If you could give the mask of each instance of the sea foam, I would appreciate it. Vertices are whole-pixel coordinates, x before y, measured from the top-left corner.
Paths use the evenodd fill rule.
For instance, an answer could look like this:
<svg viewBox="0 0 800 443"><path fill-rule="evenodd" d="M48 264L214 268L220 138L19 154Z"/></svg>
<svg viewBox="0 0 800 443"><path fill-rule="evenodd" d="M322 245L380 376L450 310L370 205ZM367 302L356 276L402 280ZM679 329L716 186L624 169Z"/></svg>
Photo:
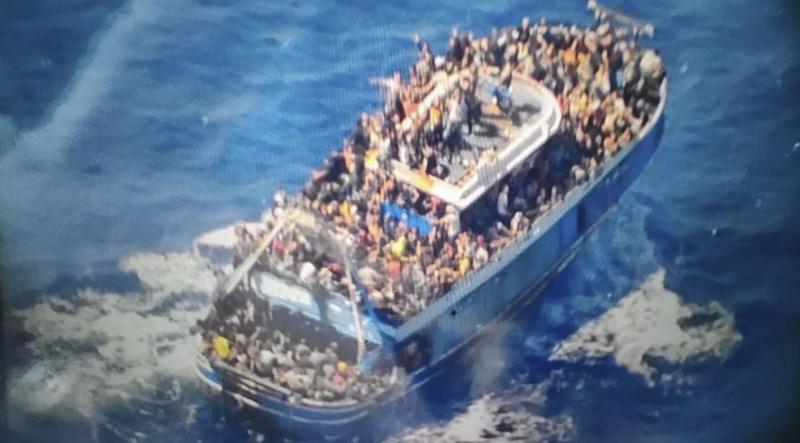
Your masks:
<svg viewBox="0 0 800 443"><path fill-rule="evenodd" d="M576 431L573 419L567 415L545 415L541 412L547 401L547 394L550 389L557 386L561 375L558 371L554 371L540 384L513 383L511 388L500 392L486 394L471 403L465 411L444 422L416 427L395 438L388 439L386 443L421 442L435 441L440 442L507 442L514 441L541 442L568 441L574 437Z"/></svg>
<svg viewBox="0 0 800 443"><path fill-rule="evenodd" d="M655 376L662 375L662 380L670 379L669 374L660 374L656 362L664 362L670 365L678 365L706 360L712 358L726 358L743 336L736 330L734 317L716 301L704 306L685 302L675 293L664 287L665 269L661 269L648 277L641 286L620 300L618 304L596 319L585 324L569 337L557 345L550 356L550 360L575 362L580 361L592 362L601 358L609 357L632 373L642 376L649 386L655 385Z"/></svg>
<svg viewBox="0 0 800 443"><path fill-rule="evenodd" d="M123 270L134 273L141 281L145 290L141 292L119 293L82 289L74 297L47 296L33 306L13 312L28 339L19 353L25 355L24 363L10 371L9 396L10 410L22 412L77 413L91 418L104 402L127 395L161 377L176 379L190 379L193 375L194 338L187 331L205 312L215 280L212 270L203 259L188 253L157 254L141 253L125 259L119 264Z"/></svg>

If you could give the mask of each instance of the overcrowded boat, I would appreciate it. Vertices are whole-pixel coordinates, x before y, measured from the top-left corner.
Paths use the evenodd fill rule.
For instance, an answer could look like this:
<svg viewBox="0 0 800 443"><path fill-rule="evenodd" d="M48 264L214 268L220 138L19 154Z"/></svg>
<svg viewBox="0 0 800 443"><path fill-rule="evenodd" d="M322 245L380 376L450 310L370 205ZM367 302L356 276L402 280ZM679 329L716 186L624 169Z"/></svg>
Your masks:
<svg viewBox="0 0 800 443"><path fill-rule="evenodd" d="M197 375L210 389L263 416L266 423L287 432L313 438L342 436L375 414L395 408L412 392L423 389L440 375L444 363L500 320L511 316L532 299L555 273L562 268L650 161L663 133L667 80L659 53L640 45L639 36L653 28L591 2L596 21L590 26L551 24L544 19L495 30L483 38L454 29L443 54L435 54L426 40L413 36L420 55L407 74L374 81L385 95L384 108L361 115L341 148L333 151L297 194L279 190L260 221L236 225L236 245L230 257L233 271L223 276L207 317L198 323Z"/></svg>

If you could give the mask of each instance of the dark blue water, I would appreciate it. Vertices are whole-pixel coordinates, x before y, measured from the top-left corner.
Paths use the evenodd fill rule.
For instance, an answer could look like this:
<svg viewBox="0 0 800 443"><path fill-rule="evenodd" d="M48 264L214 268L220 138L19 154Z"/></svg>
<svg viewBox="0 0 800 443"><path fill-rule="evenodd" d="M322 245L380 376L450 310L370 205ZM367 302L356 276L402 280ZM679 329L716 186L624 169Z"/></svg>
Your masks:
<svg viewBox="0 0 800 443"><path fill-rule="evenodd" d="M246 1L102 2L45 0L0 5L0 232L4 287L12 308L30 305L41 293L69 295L81 287L130 292L132 284L117 268L118 260L134 252L185 250L196 235L243 218L255 218L279 184L297 188L329 150L339 145L360 111L378 107L380 97L367 80L409 65L416 53L409 36L418 31L440 50L453 25L480 33L517 22L524 15L588 24L582 1L418 2L273 2ZM524 312L503 342L503 378L523 378L534 384L559 369L563 385L548 398L547 410L574 418L576 441L788 441L800 394L800 139L798 6L790 1L668 0L661 2L613 1L611 5L655 24L656 36L648 43L662 51L670 77L666 133L652 163L611 216L539 300ZM666 268L666 286L691 303L719 302L734 315L743 340L728 358L685 368L694 381L688 387L646 386L640 378L612 364L554 364L547 361L551 347L609 308L658 267ZM145 441L242 440L247 431L237 422L220 420L218 407L188 382L179 402L158 403L158 397L95 413L113 428L37 414L11 436L20 441L121 441L137 434ZM437 406L435 417L446 419L470 401L462 399ZM197 420L185 425L186 404L197 408Z"/></svg>

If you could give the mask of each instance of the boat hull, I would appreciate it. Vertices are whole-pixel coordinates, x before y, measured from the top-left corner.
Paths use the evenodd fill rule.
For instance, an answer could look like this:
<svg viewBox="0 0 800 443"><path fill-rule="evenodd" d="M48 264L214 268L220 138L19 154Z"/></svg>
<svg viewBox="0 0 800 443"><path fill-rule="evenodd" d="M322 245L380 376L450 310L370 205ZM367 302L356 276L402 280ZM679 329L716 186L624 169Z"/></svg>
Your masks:
<svg viewBox="0 0 800 443"><path fill-rule="evenodd" d="M432 339L432 358L427 366L411 375L411 382L405 390L389 394L381 400L345 408L314 407L290 402L279 395L241 395L241 380L224 376L212 368L204 358L198 357L197 373L201 381L214 391L261 416L259 425L298 437L315 439L328 438L333 439L362 432L369 419L382 420L410 407L429 388L439 384L430 382L444 373L445 364L499 321L512 316L538 295L551 279L570 261L589 234L595 229L647 166L660 143L665 125L664 105L666 94L666 80L661 88L662 101L642 135L605 164L603 172L595 179L572 190L558 206L535 222L526 238L501 252L497 259L463 281L440 302L447 310L429 308L402 328L423 332Z"/></svg>

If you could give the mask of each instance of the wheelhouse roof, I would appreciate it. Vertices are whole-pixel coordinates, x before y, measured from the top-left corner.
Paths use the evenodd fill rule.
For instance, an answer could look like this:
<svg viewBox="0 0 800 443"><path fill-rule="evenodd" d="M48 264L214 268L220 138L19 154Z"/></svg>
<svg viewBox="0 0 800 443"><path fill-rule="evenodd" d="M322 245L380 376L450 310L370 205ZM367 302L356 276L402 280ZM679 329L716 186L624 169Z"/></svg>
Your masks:
<svg viewBox="0 0 800 443"><path fill-rule="evenodd" d="M553 93L537 82L516 73L512 80L511 92L512 106L508 116L500 114L484 115L479 125L480 129L468 135L462 128L463 152L462 157L471 157L470 164L452 163L448 165L450 172L447 178L441 179L412 168L394 159L388 172L397 179L462 210L467 208L489 189L535 153L558 129L561 118L560 107ZM459 74L453 74L432 90L423 100L413 114L407 117L403 124L407 126L420 115L424 115L435 101L447 96L458 83ZM483 106L491 103L496 82L490 75L480 74L478 78L478 99Z"/></svg>

